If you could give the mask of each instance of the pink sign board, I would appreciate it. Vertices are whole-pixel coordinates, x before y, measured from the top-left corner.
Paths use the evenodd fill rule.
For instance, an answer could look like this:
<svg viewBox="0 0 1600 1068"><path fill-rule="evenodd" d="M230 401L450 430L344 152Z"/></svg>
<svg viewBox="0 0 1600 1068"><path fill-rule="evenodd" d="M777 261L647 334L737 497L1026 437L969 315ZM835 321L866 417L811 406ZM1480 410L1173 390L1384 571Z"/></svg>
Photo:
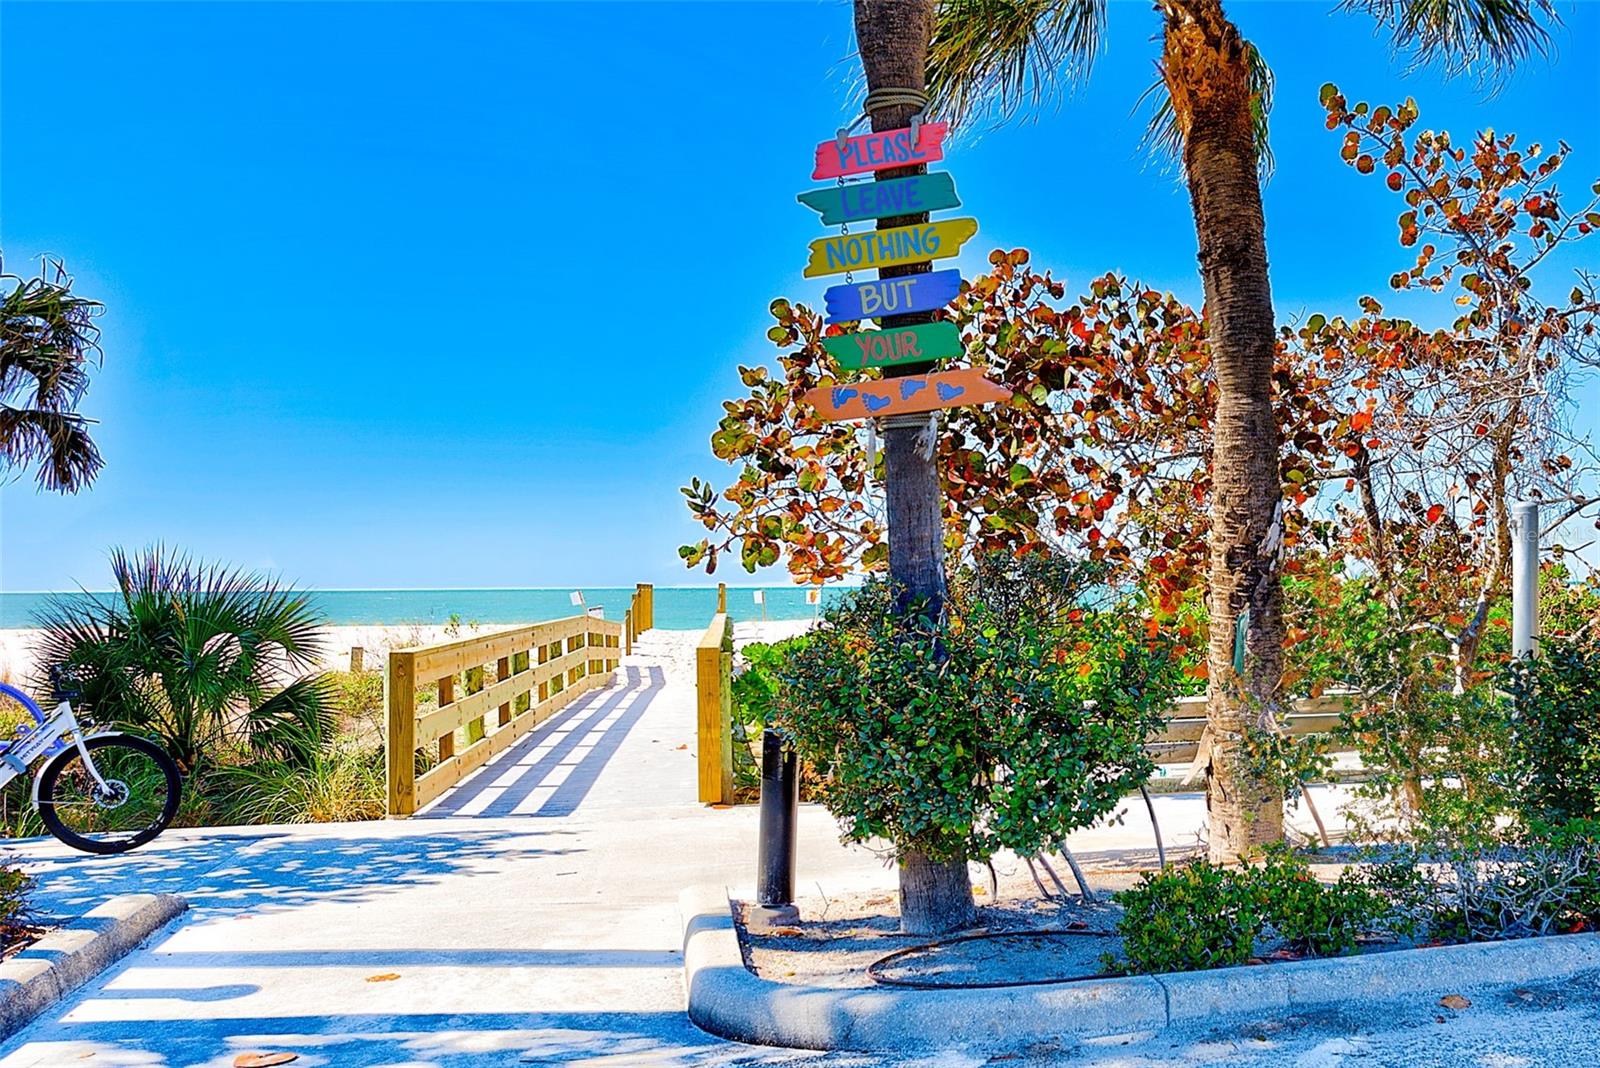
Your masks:
<svg viewBox="0 0 1600 1068"><path fill-rule="evenodd" d="M909 128L872 133L847 139L842 149L837 140L824 141L817 146L813 179L825 179L938 161L943 159L942 144L948 129L947 122L921 123L915 141Z"/></svg>

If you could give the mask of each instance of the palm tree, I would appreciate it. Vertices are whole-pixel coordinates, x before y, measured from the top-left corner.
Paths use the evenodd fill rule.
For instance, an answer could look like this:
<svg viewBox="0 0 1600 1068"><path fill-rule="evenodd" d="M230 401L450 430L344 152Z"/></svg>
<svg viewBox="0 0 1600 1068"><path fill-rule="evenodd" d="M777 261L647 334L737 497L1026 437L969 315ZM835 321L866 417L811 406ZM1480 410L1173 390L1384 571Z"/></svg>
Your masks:
<svg viewBox="0 0 1600 1068"><path fill-rule="evenodd" d="M1284 635L1279 547L1282 541L1278 435L1273 413L1274 313L1268 277L1260 183L1271 81L1267 66L1225 14L1222 0L1157 0L1163 31L1154 140L1178 150L1194 213L1210 346L1219 394L1213 431L1208 728L1202 747L1206 762L1210 855L1223 863L1282 835L1282 799L1243 766L1238 744L1250 719L1269 721L1279 696ZM932 46L929 81L944 114L957 120L988 107L1005 116L1049 92L1058 78L1086 75L1105 32L1106 0L942 0ZM1448 70L1489 76L1549 44L1544 23L1557 21L1550 0L1345 0L1342 8L1371 14L1420 63L1441 62ZM1244 637L1242 670L1236 670L1236 631Z"/></svg>
<svg viewBox="0 0 1600 1068"><path fill-rule="evenodd" d="M44 267L36 279L0 274L0 281L12 286L0 299L0 467L24 467L37 464L37 482L50 491L75 492L90 484L104 463L87 430L88 421L74 410L88 384L90 362L99 362L99 332L92 321L104 306L71 293L72 281L57 262L54 282L47 279Z"/></svg>
<svg viewBox="0 0 1600 1068"><path fill-rule="evenodd" d="M937 617L942 613L946 591L944 567L941 488L933 454L919 448L917 427L891 424L885 430L886 503L890 571L902 608ZM919 108L914 99L925 90L935 13L934 0L855 0L854 14L858 48L869 92L870 118L874 132L904 127ZM937 933L970 925L977 918L965 858L937 861L912 850L897 856L902 928L912 933ZM876 178L883 181L926 171L925 165L879 171ZM880 278L927 271L930 263L880 269ZM927 213L916 216L880 219L879 229L928 221ZM884 329L928 321L927 316L885 317ZM900 98L880 104L873 91L902 90Z"/></svg>
<svg viewBox="0 0 1600 1068"><path fill-rule="evenodd" d="M83 702L100 722L113 722L157 735L186 772L210 763L259 757L304 764L317 755L332 726L332 698L325 675L316 670L321 659L320 618L304 596L256 573L200 562L157 546L133 555L117 549L110 556L116 590L110 595L54 596L35 618L42 631L37 656L44 671L67 665L82 679Z"/></svg>

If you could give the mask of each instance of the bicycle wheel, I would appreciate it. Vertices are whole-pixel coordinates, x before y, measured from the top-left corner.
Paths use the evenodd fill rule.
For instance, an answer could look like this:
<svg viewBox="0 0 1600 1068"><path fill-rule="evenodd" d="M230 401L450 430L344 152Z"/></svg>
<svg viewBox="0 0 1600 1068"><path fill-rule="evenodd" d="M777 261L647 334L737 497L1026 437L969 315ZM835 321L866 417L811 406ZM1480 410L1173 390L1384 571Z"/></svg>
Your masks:
<svg viewBox="0 0 1600 1068"><path fill-rule="evenodd" d="M161 747L143 738L131 735L111 734L88 738L85 743L104 787L91 774L75 744L58 753L40 773L39 814L50 833L69 846L91 853L112 854L128 851L152 840L171 822L180 801L181 775L175 762Z"/></svg>

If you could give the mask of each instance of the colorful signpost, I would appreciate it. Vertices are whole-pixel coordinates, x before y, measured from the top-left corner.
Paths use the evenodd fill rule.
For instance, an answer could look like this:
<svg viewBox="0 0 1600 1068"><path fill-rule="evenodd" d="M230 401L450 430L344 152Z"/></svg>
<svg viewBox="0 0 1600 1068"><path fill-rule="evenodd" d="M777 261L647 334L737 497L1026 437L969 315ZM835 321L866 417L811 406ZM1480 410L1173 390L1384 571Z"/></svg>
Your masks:
<svg viewBox="0 0 1600 1068"><path fill-rule="evenodd" d="M927 261L957 255L962 244L977 233L977 219L959 218L949 220L847 234L819 239L810 243L810 260L803 273L808 277Z"/></svg>
<svg viewBox="0 0 1600 1068"><path fill-rule="evenodd" d="M943 158L942 145L949 126L945 123L924 123L915 131L903 129L873 133L846 139L842 144L836 139L820 143L816 150L812 179L827 179L897 167L936 162Z"/></svg>
<svg viewBox="0 0 1600 1068"><path fill-rule="evenodd" d="M913 364L960 356L963 350L958 329L949 321L877 330L867 330L824 338L821 343L840 368L854 369Z"/></svg>
<svg viewBox="0 0 1600 1068"><path fill-rule="evenodd" d="M941 309L958 295L961 278L958 269L948 270L832 286L825 291L824 299L828 322L835 323Z"/></svg>
<svg viewBox="0 0 1600 1068"><path fill-rule="evenodd" d="M942 172L881 181L864 181L800 193L797 200L820 213L823 225L835 225L862 220L908 215L959 207L960 203L951 174Z"/></svg>
<svg viewBox="0 0 1600 1068"><path fill-rule="evenodd" d="M840 421L893 415L922 413L940 409L1009 399L1012 391L985 378L978 368L965 368L924 375L908 376L814 388L804 395L804 400L813 405L825 419Z"/></svg>
<svg viewBox="0 0 1600 1068"><path fill-rule="evenodd" d="M848 281L829 287L823 295L829 324L877 319L893 325L823 338L822 344L839 368L864 370L927 363L963 355L958 327L949 322L903 324L902 316L941 310L960 293L960 271L949 269L857 282L852 271L925 263L954 255L978 231L975 218L957 218L848 233L848 222L914 216L961 205L950 174L921 174L880 181L842 182L842 177L942 160L945 123L926 123L910 128L826 141L817 146L813 179L841 178L838 187L800 193L797 200L819 213L824 224L841 226L842 233L810 242L805 277L845 274ZM978 368L959 369L812 388L803 397L826 420L849 420L924 413L952 407L1008 400L1010 389L986 379Z"/></svg>

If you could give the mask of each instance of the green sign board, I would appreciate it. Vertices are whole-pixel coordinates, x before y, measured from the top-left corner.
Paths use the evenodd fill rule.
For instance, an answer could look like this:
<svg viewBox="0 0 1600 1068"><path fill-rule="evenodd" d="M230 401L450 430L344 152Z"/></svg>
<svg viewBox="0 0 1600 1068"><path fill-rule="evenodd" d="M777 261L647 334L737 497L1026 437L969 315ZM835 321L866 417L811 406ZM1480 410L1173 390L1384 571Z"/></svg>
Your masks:
<svg viewBox="0 0 1600 1068"><path fill-rule="evenodd" d="M863 331L824 338L823 346L841 368L857 369L923 363L959 356L963 351L958 328L948 321L904 327Z"/></svg>

